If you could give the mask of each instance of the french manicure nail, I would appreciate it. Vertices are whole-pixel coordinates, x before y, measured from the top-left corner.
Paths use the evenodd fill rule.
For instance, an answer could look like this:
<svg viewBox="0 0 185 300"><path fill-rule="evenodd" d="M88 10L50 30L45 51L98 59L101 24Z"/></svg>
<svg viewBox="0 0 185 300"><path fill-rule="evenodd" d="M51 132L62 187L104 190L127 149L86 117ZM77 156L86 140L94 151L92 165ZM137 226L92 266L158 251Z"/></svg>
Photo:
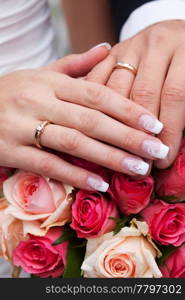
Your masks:
<svg viewBox="0 0 185 300"><path fill-rule="evenodd" d="M103 43L101 43L97 45L92 48L93 49L100 47L104 47L108 49L106 50L110 50L112 47L109 43L105 42Z"/></svg>
<svg viewBox="0 0 185 300"><path fill-rule="evenodd" d="M143 143L143 150L151 156L155 158L161 159L165 159L167 156L169 151L169 147L159 142L154 141L150 140L145 140Z"/></svg>
<svg viewBox="0 0 185 300"><path fill-rule="evenodd" d="M155 134L159 134L162 130L163 128L163 124L155 118L149 115L145 114L143 115L139 118L139 126L140 126L144 129L150 132Z"/></svg>
<svg viewBox="0 0 185 300"><path fill-rule="evenodd" d="M134 158L128 157L124 159L122 165L123 163L123 167L136 174L142 175L146 175L149 169L149 164L147 163L142 160Z"/></svg>
<svg viewBox="0 0 185 300"><path fill-rule="evenodd" d="M102 192L106 192L108 190L109 186L109 184L104 181L104 180L99 177L93 176L89 176L87 180L87 184L90 185L88 186L98 191Z"/></svg>

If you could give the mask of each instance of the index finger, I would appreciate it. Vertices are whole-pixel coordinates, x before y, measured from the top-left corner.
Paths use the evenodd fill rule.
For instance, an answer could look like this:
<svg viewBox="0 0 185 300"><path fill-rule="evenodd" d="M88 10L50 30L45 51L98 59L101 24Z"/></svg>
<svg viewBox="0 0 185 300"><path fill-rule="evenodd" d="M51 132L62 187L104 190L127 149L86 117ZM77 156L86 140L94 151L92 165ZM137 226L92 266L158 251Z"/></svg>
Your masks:
<svg viewBox="0 0 185 300"><path fill-rule="evenodd" d="M97 110L106 114L123 123L128 125L133 128L157 134L162 130L163 124L157 120L155 116L143 107L138 104L133 102L128 99L123 97L119 94L107 87L100 85L96 83L92 83L82 80L76 79L72 79L67 76L63 76L61 79L61 75L57 73L51 73L49 79L54 87L57 98L63 100L84 106Z"/></svg>

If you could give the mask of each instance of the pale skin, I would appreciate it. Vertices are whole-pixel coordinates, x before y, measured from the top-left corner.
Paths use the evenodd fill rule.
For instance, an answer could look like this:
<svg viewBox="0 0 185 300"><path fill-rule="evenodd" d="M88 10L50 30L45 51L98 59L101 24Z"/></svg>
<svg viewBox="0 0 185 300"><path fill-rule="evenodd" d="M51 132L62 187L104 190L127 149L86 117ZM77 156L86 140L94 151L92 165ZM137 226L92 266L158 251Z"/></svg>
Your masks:
<svg viewBox="0 0 185 300"><path fill-rule="evenodd" d="M62 59L49 66L33 70L24 70L11 73L0 78L0 138L0 165L22 169L40 174L84 189L105 191L108 187L99 176L72 165L44 149L35 148L34 132L36 127L43 121L48 120L53 123L46 127L41 137L42 146L89 160L111 169L131 175L136 175L138 169L129 168L133 161L144 166L144 172L148 173L148 165L140 157L155 160L164 146L158 139L141 127L140 118L144 115L151 117L153 121L157 122L155 116L144 108L105 86L84 80L70 77L83 77L99 62L107 56L109 51L104 45L91 50L81 55L73 55ZM157 153L151 153L150 149L145 145L148 141L156 144L158 148ZM134 118L130 118L131 111Z"/></svg>
<svg viewBox="0 0 185 300"><path fill-rule="evenodd" d="M87 79L91 81L106 85L134 102L143 106L158 117L160 121L164 124L164 128L159 135L159 137L163 143L169 146L170 150L168 156L164 159L155 161L155 165L159 168L166 168L170 166L174 160L180 147L182 132L185 126L185 65L184 61L185 43L185 20L171 20L161 22L153 25L143 30L133 37L114 46L109 56L103 61L98 64L88 76ZM137 75L135 76L127 70L123 69L112 70L117 61L124 61L129 63L138 69ZM87 19L90 14L96 15L98 8L97 4L102 1L94 0L94 12L88 10L84 11L84 0L78 1L78 12L82 9ZM108 1L104 1L104 18L110 18L108 12ZM93 25L92 22L89 30L93 32L93 38L98 40L99 32L92 30ZM72 5L73 0L64 0L65 7ZM78 41L73 39L71 44L78 50ZM86 49L86 42L84 39L80 46L80 50ZM111 20L104 22L101 17L98 22L100 27ZM71 20L67 14L67 22L72 24L73 16L71 13ZM80 27L80 35L83 36L83 29ZM113 39L111 30L109 40ZM78 36L78 27L76 27L76 36ZM101 39L104 40L104 38L101 33Z"/></svg>

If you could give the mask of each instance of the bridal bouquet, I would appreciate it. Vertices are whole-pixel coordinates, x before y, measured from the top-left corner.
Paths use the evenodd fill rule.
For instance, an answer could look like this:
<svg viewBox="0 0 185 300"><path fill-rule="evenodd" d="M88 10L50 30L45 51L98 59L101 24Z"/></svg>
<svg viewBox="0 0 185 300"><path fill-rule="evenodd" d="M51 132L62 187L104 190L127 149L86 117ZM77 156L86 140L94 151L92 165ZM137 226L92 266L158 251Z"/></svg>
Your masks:
<svg viewBox="0 0 185 300"><path fill-rule="evenodd" d="M0 255L12 263L14 270L13 276L17 276L21 268L34 277L62 277L66 278L73 277L124 278L151 277L155 278L164 277L171 277L176 278L185 277L185 140L183 140L180 151L173 165L165 170L158 170L153 168L151 175L146 178L137 180L126 175L108 170L92 163L72 157L68 158L78 165L101 175L109 184L109 189L107 193L103 193L95 191L78 190L72 187L38 175L20 170L13 170L6 168L0 168L0 184L1 188L0 207Z"/></svg>

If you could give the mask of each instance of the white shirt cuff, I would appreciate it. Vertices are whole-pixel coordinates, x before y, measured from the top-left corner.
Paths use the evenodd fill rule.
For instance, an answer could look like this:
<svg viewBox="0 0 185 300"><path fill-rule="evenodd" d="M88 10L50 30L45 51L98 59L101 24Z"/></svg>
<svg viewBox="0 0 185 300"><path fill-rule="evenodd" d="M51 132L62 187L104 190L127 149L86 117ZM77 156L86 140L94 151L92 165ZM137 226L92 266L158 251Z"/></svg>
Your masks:
<svg viewBox="0 0 185 300"><path fill-rule="evenodd" d="M121 30L120 37L120 41L126 40L127 39L133 36L138 33L138 32L151 25L162 21L176 19L185 19L185 0L157 0L145 4L133 11L123 26Z"/></svg>

